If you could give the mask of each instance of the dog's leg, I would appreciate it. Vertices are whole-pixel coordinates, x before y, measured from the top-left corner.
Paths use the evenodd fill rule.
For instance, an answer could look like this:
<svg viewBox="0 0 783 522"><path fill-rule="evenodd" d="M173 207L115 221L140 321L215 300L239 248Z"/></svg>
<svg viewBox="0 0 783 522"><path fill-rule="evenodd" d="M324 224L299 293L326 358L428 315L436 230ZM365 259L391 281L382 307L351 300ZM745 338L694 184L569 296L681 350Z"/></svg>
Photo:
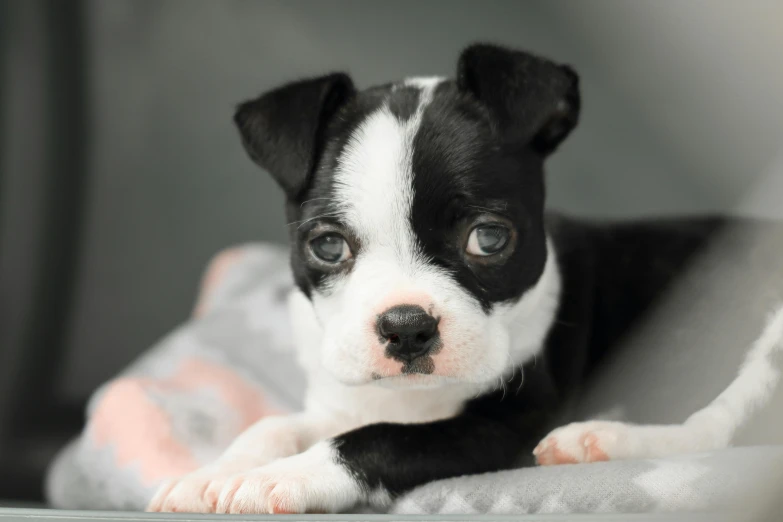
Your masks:
<svg viewBox="0 0 783 522"><path fill-rule="evenodd" d="M535 448L534 453L539 464L545 465L639 458L657 458L677 454L711 450L728 447L737 429L743 425L753 413L763 407L769 400L776 388L780 377L780 371L774 357L783 351L783 308L779 308L771 317L765 329L750 349L736 378L711 404L690 416L683 424L667 425L636 425L619 422L600 421L578 422L554 430Z"/></svg>
<svg viewBox="0 0 783 522"><path fill-rule="evenodd" d="M488 416L465 413L453 418L423 424L399 424L383 423L368 425L318 443L305 452L240 474L230 479L221 493L217 508L217 513L279 513L340 512L359 503L369 502L377 506L384 506L395 496L429 481L456 476L511 468L519 465L536 440L546 414L539 411L531 411L525 415L502 419ZM529 432L530 440L525 443L524 438Z"/></svg>
<svg viewBox="0 0 783 522"><path fill-rule="evenodd" d="M218 497L226 481L234 475L300 452L305 450L317 441L334 435L347 428L336 415L328 417L321 415L304 413L287 416L269 417L261 420L242 433L216 461L188 475L167 481L161 486L148 506L147 511L214 512Z"/></svg>

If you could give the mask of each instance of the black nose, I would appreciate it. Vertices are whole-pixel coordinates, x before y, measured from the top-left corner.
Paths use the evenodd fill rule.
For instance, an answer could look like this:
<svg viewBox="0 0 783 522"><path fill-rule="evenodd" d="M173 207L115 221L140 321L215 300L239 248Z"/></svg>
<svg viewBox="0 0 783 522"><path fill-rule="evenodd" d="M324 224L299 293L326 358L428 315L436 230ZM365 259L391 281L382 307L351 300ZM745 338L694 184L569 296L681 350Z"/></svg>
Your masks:
<svg viewBox="0 0 783 522"><path fill-rule="evenodd" d="M377 326L380 336L388 342L387 348L388 354L397 359L401 359L408 362L427 353L434 347L438 340L438 321L419 306L413 305L398 305L386 311L378 317Z"/></svg>

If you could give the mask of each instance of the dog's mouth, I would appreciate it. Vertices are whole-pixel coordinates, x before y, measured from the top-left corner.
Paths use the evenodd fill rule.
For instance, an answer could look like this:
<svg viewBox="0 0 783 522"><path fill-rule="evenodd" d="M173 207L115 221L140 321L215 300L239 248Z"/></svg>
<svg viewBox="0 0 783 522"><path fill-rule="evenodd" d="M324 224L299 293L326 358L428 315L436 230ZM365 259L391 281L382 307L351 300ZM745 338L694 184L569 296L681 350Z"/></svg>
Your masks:
<svg viewBox="0 0 783 522"><path fill-rule="evenodd" d="M371 382L380 386L394 388L430 388L441 387L448 384L453 384L459 382L458 379L445 376L411 372L409 373L383 374L376 372L372 372L371 377Z"/></svg>
<svg viewBox="0 0 783 522"><path fill-rule="evenodd" d="M435 370L435 362L431 356L424 356L410 361L403 362L400 370L389 373L383 373L380 371L375 371L371 372L371 377L373 381L380 380L385 378L400 377L414 377L418 375L432 375Z"/></svg>
<svg viewBox="0 0 783 522"><path fill-rule="evenodd" d="M426 375L432 375L435 369L435 364L433 358L430 356L424 356L405 363L401 370L403 375L413 375L417 374Z"/></svg>

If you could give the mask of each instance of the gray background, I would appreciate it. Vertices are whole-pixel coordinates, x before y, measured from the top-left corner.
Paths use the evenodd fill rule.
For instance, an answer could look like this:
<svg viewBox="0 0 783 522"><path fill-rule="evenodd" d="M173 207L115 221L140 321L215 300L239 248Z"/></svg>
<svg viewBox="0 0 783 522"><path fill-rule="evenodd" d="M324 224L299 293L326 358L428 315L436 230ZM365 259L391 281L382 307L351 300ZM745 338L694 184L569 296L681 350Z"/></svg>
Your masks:
<svg viewBox="0 0 783 522"><path fill-rule="evenodd" d="M67 354L58 387L63 395L82 398L189 314L202 270L214 252L238 242L260 240L282 241L286 232L278 188L244 156L230 121L234 104L281 82L338 69L349 71L360 87L410 75L452 74L459 49L472 41L487 40L532 50L575 66L582 76L584 108L581 126L549 165L550 204L582 215L621 216L737 209L741 200L745 211L778 213L781 172L774 167L783 142L783 7L777 2L692 1L627 2L622 0L522 2L352 1L95 1L87 2L88 192L76 286L65 336ZM35 202L24 199L35 187L36 144L40 130L25 125L31 111L41 110L36 101L40 72L28 58L40 45L34 33L36 2L17 1L14 6L5 71L2 208L6 224L21 219L35 220ZM6 259L3 275L14 282L28 270L25 237L12 237L16 255ZM4 300L23 303L25 295L13 295L11 284Z"/></svg>

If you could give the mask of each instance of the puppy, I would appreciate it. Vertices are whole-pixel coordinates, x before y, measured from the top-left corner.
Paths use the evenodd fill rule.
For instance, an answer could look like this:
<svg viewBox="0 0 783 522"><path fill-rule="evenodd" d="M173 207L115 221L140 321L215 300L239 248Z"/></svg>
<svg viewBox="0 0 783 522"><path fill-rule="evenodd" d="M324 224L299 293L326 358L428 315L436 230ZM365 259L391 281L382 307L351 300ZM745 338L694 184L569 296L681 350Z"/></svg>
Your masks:
<svg viewBox="0 0 783 522"><path fill-rule="evenodd" d="M346 74L338 73L288 84L240 105L234 119L252 161L271 174L285 192L291 244L291 261L296 287L288 301L297 344L310 381L303 413L263 419L240 436L214 464L161 486L149 510L238 513L340 512L362 502L382 506L401 493L433 480L531 465L653 456L721 444L694 440L693 434L654 431L667 428L599 422L573 424L551 431L567 420L567 404L597 364L721 223L715 218L623 223L589 223L545 212L544 163L576 126L580 107L578 77L572 69L527 53L479 43L462 51L454 78L415 78L358 91Z"/></svg>

